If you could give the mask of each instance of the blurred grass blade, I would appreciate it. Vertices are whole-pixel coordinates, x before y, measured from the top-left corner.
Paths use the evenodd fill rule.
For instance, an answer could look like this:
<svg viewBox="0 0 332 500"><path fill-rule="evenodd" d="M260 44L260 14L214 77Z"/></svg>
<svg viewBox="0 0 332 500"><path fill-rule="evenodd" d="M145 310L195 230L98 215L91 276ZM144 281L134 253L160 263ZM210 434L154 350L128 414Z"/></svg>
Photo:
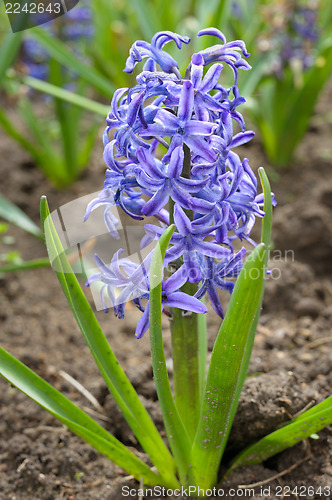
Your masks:
<svg viewBox="0 0 332 500"><path fill-rule="evenodd" d="M25 123L29 131L34 137L35 142L38 143L40 151L40 161L38 165L42 170L47 178L53 181L58 186L66 185L66 179L67 175L64 163L60 157L58 152L47 133L45 133L45 127L42 121L37 116L29 99L25 98L22 98L19 103L19 109L21 116Z"/></svg>
<svg viewBox="0 0 332 500"><path fill-rule="evenodd" d="M78 159L79 117L82 111L80 108L69 105L61 99L57 97L54 100L54 104L57 120L60 126L62 151L63 155L63 162L65 166L65 184L68 185L72 183L78 176ZM66 86L66 81L63 75L63 69L59 63L52 58L49 63L49 80L51 84L60 88Z"/></svg>
<svg viewBox="0 0 332 500"><path fill-rule="evenodd" d="M23 76L20 78L23 83L36 90L45 94L47 94L60 99L74 105L97 114L106 118L109 111L109 106L107 106L75 93L47 82L28 76Z"/></svg>
<svg viewBox="0 0 332 500"><path fill-rule="evenodd" d="M314 107L318 97L328 79L332 73L332 38L328 38L325 42L316 61L314 66L304 74L304 86L300 89L294 89L294 93L289 93L288 99L284 99L280 108L280 101L276 103L275 110L279 127L278 155L275 161L282 166L288 165L291 160L294 150L304 135L308 127L309 121L313 113ZM285 128L292 130L292 134L287 134Z"/></svg>
<svg viewBox="0 0 332 500"><path fill-rule="evenodd" d="M78 165L81 171L87 165L94 147L95 147L96 143L96 137L100 128L100 123L99 119L95 120L91 120L90 128L80 146L80 150L78 154Z"/></svg>
<svg viewBox="0 0 332 500"><path fill-rule="evenodd" d="M43 157L42 152L36 147L24 136L19 133L4 111L0 106L0 125L10 137L20 144L23 148L27 150L38 164L40 164L44 161L42 159Z"/></svg>
<svg viewBox="0 0 332 500"><path fill-rule="evenodd" d="M15 264L8 264L0 267L0 273L9 272L13 272L34 269L44 267L50 267L50 263L48 258L39 258L41 259L36 259Z"/></svg>
<svg viewBox="0 0 332 500"><path fill-rule="evenodd" d="M238 455L233 461L227 475L236 468L240 466L252 464L257 464L282 451L294 445L307 438L312 434L317 433L325 427L332 424L332 395L326 400L305 412L299 417L293 420L280 429L268 435L253 445L248 447Z"/></svg>
<svg viewBox="0 0 332 500"><path fill-rule="evenodd" d="M0 194L0 217L1 217L9 222L14 224L25 231L40 239L43 239L43 234L39 227L35 223L16 205L11 202Z"/></svg>
<svg viewBox="0 0 332 500"><path fill-rule="evenodd" d="M0 49L0 87L2 86L2 82L7 70L13 63L21 45L22 33L13 33L9 31L1 42Z"/></svg>
<svg viewBox="0 0 332 500"><path fill-rule="evenodd" d="M224 0L223 2L219 1L219 4L215 14L214 22L215 22L214 26L221 27L227 26L229 22L233 0ZM222 29L224 28L219 28Z"/></svg>
<svg viewBox="0 0 332 500"><path fill-rule="evenodd" d="M171 225L162 235L159 240L154 251L151 262L150 275L150 298L149 323L152 363L155 383L158 397L170 446L178 466L181 480L185 480L185 476L189 458L191 445L186 429L182 422L173 398L169 382L164 352L162 335L161 316L162 306L161 301L161 297L163 274L164 269L163 264L167 247L175 229L175 225Z"/></svg>
<svg viewBox="0 0 332 500"><path fill-rule="evenodd" d="M88 65L78 59L73 52L68 49L65 44L58 39L48 34L43 30L39 28L32 28L27 34L27 36L32 38L38 42L50 55L52 57L71 71L77 72L79 76L87 81L102 93L109 98L115 90L115 88L112 84L90 65Z"/></svg>
<svg viewBox="0 0 332 500"><path fill-rule="evenodd" d="M150 42L154 34L161 29L160 16L156 10L153 2L147 3L146 0L132 0L131 3L136 15L137 15L142 32L146 41Z"/></svg>
<svg viewBox="0 0 332 500"><path fill-rule="evenodd" d="M78 324L93 355L96 363L121 411L143 448L148 454L163 478L174 486L178 484L174 474L175 467L173 459L147 412L139 399L135 390L125 374L111 348L69 264L51 218L46 199L44 196L41 200L41 218L50 260L57 274L60 283Z"/></svg>
<svg viewBox="0 0 332 500"><path fill-rule="evenodd" d="M237 280L226 315L223 321L212 351L199 425L192 451L192 464L193 484L199 484L203 488L211 488L216 482L222 452L228 436L228 430L233 405L236 405L240 392L239 388L243 382L242 371L242 366L246 359L245 353L255 320L257 311L260 307L263 292L265 277L265 260L266 246L262 243L253 250L247 259Z"/></svg>
<svg viewBox="0 0 332 500"><path fill-rule="evenodd" d="M157 485L161 483L161 478L131 452L125 446L74 404L62 394L31 370L0 347L0 374L8 381L16 387L59 420L76 434L83 439L101 453L105 455L111 460L131 474L139 481L142 477L146 483L152 485Z"/></svg>

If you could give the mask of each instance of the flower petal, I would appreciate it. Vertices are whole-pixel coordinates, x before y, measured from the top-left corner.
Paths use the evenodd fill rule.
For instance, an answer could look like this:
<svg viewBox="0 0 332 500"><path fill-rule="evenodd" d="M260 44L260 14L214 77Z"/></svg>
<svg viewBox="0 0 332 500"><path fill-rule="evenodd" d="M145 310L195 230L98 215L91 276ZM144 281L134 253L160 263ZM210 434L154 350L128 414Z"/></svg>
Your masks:
<svg viewBox="0 0 332 500"><path fill-rule="evenodd" d="M174 292L167 296L166 304L170 307L173 307L184 310L189 311L200 314L207 313L208 311L207 307L197 298L189 295L182 292Z"/></svg>
<svg viewBox="0 0 332 500"><path fill-rule="evenodd" d="M149 326L149 302L148 302L144 312L139 321L136 328L135 337L139 339L143 337L144 333L148 330Z"/></svg>
<svg viewBox="0 0 332 500"><path fill-rule="evenodd" d="M191 222L190 220L181 207L177 202L174 206L174 221L178 230L182 236L187 236L191 231Z"/></svg>
<svg viewBox="0 0 332 500"><path fill-rule="evenodd" d="M186 80L183 82L183 86L181 92L178 111L178 116L179 122L183 125L188 122L191 118L193 112L194 100L194 88L192 82Z"/></svg>
<svg viewBox="0 0 332 500"><path fill-rule="evenodd" d="M242 145L248 142L254 137L255 133L252 131L247 131L245 132L241 132L237 134L233 137L229 147L232 148Z"/></svg>
<svg viewBox="0 0 332 500"><path fill-rule="evenodd" d="M183 264L181 267L166 280L163 285L163 291L165 291L167 295L168 294L180 289L185 283L187 280L187 276L186 272L185 267Z"/></svg>
<svg viewBox="0 0 332 500"><path fill-rule="evenodd" d="M165 188L165 183L152 197L143 207L142 209L142 213L147 216L151 216L156 214L165 206L168 201L169 197L169 189Z"/></svg>
<svg viewBox="0 0 332 500"><path fill-rule="evenodd" d="M182 170L183 166L184 154L183 149L181 146L177 146L172 152L168 168L168 177L171 178L176 178L180 177Z"/></svg>

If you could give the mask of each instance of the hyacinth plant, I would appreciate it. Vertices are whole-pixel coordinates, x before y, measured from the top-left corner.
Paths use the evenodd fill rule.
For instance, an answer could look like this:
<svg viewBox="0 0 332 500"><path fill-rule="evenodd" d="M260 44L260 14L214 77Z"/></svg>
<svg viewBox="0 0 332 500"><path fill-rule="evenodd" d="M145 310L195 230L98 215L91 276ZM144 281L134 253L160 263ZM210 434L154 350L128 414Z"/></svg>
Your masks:
<svg viewBox="0 0 332 500"><path fill-rule="evenodd" d="M78 323L109 389L153 467L144 462L69 400L4 350L0 349L0 371L3 376L102 453L146 485L160 485L174 490L180 486L191 486L190 494L201 497L217 484L219 469L247 371L262 299L270 238L273 199L265 172L259 170L264 194L257 194L257 181L247 159L241 160L233 149L251 139L254 133L245 130L244 122L236 107L245 101L238 91L238 69L251 69L246 59L249 55L242 41L227 42L219 30L211 28L199 32L199 36L210 35L218 37L218 44L194 54L183 77L175 59L163 49L166 43L174 41L179 49L191 40L171 32L157 32L150 43L138 41L132 46L125 70L131 73L138 62L147 59L134 87L120 89L114 94L104 136L104 157L108 168L103 190L87 207L86 218L101 205L105 223L112 237L118 238L118 221L111 209L117 205L134 219L141 220L146 216L155 217L156 224L146 224L141 247L147 249L154 241L155 247L139 265L122 256L120 248L108 264L95 255L99 271L88 278L88 285L101 284L101 297L106 309L112 307L117 318L124 318L126 303L131 299L142 313L135 335L140 339L149 330L154 377L169 446L164 442L118 362L69 264L51 218L45 197L41 202L41 218L50 259ZM308 437L332 422L331 397L238 454L228 466L228 473L238 466L257 463ZM206 296L222 321L207 370L206 328L204 319L208 309L203 300ZM161 323L162 312L170 318L174 367L174 394L171 389L165 359ZM257 245L249 236L256 217L262 218L262 242ZM218 81L225 65L233 70L234 84L226 88ZM225 315L218 294L219 289L231 292L231 300ZM247 240L254 248L243 264L245 248L236 249L237 242ZM233 122L239 125L239 133L233 133Z"/></svg>

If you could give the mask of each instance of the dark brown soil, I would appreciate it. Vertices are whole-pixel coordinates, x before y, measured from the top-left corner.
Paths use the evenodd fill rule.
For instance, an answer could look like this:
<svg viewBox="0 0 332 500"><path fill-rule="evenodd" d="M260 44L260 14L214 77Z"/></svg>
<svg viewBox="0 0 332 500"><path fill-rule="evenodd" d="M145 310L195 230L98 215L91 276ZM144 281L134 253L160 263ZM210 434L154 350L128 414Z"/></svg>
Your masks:
<svg viewBox="0 0 332 500"><path fill-rule="evenodd" d="M253 167L267 166L279 204L275 211L273 238L275 249L271 256L270 266L272 274L267 283L265 299L250 368L251 375L246 382L226 454L226 458L279 426L308 405L320 402L329 395L331 384L332 339L330 333L332 314L332 147L331 136L332 86L322 98L307 134L289 171L275 171L268 165L262 153L258 138L241 153L249 158ZM122 497L122 486L139 487L125 473L79 439L1 378L0 383L0 500L117 500ZM51 383L87 411L97 411L63 376L63 372L70 374L97 398L102 408L96 418L128 446L135 447L137 443L109 396L82 336L63 295L55 274L50 268L0 276L1 345ZM288 450L262 464L235 471L221 487L230 488L266 481L265 486L255 488L255 498L331 498L324 487L332 489L332 470L331 461L332 439L331 429L325 429L319 435L319 440L311 439ZM17 146L0 131L0 150L1 192L18 205L38 223L40 195L47 194L51 210L79 197L99 190L103 182L102 143L97 144L91 166L71 189L64 192L56 191ZM161 431L163 426L152 378L148 334L139 342L134 336L135 324L141 314L130 308L126 320L119 321L101 312L96 313L111 345ZM14 247L27 259L46 256L43 244L13 226L9 232L15 239ZM208 320L210 349L218 329L218 319L211 313ZM165 319L166 357L171 355L167 323ZM314 495L307 489L314 486Z"/></svg>

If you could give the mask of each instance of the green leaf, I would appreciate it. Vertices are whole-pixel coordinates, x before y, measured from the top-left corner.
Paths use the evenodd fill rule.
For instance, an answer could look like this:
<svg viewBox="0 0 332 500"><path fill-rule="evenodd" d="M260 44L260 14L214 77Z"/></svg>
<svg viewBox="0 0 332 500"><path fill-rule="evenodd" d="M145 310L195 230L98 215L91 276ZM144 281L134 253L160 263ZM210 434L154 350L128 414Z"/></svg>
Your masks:
<svg viewBox="0 0 332 500"><path fill-rule="evenodd" d="M229 21L229 19L231 11L232 4L232 0L224 0L223 2L219 2L219 5L215 14L215 22L216 22L215 26L226 26Z"/></svg>
<svg viewBox="0 0 332 500"><path fill-rule="evenodd" d="M74 105L86 110L94 113L101 116L106 117L109 111L109 106L104 105L85 97L78 94L44 81L28 76L22 76L21 79L23 83L34 89L38 91L52 96L60 99Z"/></svg>
<svg viewBox="0 0 332 500"><path fill-rule="evenodd" d="M187 431L182 422L177 409L175 405L171 390L167 371L163 345L161 319L161 309L162 311L161 297L163 274L163 264L166 250L172 235L175 229L175 225L171 225L162 235L157 244L153 254L151 262L150 281L150 301L149 318L150 340L153 370L155 383L159 401L170 446L179 469L180 477L183 483L186 478L186 472L189 462L189 458L191 445Z"/></svg>
<svg viewBox="0 0 332 500"><path fill-rule="evenodd" d="M0 87L2 86L2 82L7 70L11 65L13 63L21 45L22 35L21 33L13 33L9 31L1 42L0 49Z"/></svg>
<svg viewBox="0 0 332 500"><path fill-rule="evenodd" d="M284 166L288 165L292 157L294 150L304 135L308 127L309 121L313 113L315 104L320 93L332 73L332 39L330 38L324 49L320 53L314 66L303 75L304 79L304 86L300 89L294 88L287 101L283 103L284 115L283 117L280 108L276 108L277 118L281 120L278 145L279 153L275 160L277 165ZM287 134L286 129L292 130L292 134Z"/></svg>
<svg viewBox="0 0 332 500"><path fill-rule="evenodd" d="M39 258L41 259L36 259L28 261L18 263L14 264L15 263L4 265L5 266L0 266L0 273L9 272L14 272L18 271L34 269L44 267L50 267L50 263L48 258Z"/></svg>
<svg viewBox="0 0 332 500"><path fill-rule="evenodd" d="M159 30L158 26L160 26L160 17L156 11L155 7L153 2L147 3L146 0L132 0L132 6L134 9L136 15L137 15L142 32L146 41L150 41L155 33Z"/></svg>
<svg viewBox="0 0 332 500"><path fill-rule="evenodd" d="M161 478L131 452L125 446L74 404L67 398L26 366L8 353L5 349L0 348L0 374L8 381L33 400L97 450L107 456L108 458L131 474L139 481L142 477L146 483L152 485L157 485L161 484Z"/></svg>
<svg viewBox="0 0 332 500"><path fill-rule="evenodd" d="M332 424L332 395L326 400L312 408L287 424L283 427L261 439L256 443L250 446L240 453L233 461L227 475L236 468L240 466L252 464L257 464L282 451L298 443L323 429L325 427Z"/></svg>
<svg viewBox="0 0 332 500"><path fill-rule="evenodd" d="M73 52L68 49L65 44L58 39L48 34L43 30L38 27L31 29L27 32L27 36L32 38L42 45L43 48L56 60L71 70L76 72L80 77L84 79L106 96L110 97L116 89L112 84L90 65L88 65L78 59Z"/></svg>
<svg viewBox="0 0 332 500"><path fill-rule="evenodd" d="M14 224L25 231L40 239L43 239L43 234L39 227L22 211L19 207L8 200L0 194L0 217L1 217L9 222Z"/></svg>
<svg viewBox="0 0 332 500"><path fill-rule="evenodd" d="M46 199L44 196L41 200L41 218L50 260L56 272L62 288L78 324L93 355L96 363L121 411L143 448L148 454L160 473L164 481L175 487L178 483L174 475L175 468L173 459L144 407L140 401L135 390L125 374L111 348L69 264L51 218Z"/></svg>
<svg viewBox="0 0 332 500"><path fill-rule="evenodd" d="M54 106L58 123L60 125L62 153L62 159L64 166L64 184L69 185L78 177L78 139L80 130L79 117L81 109L76 107L74 108L62 100L57 97L54 100ZM49 79L51 84L56 86L59 88L65 86L65 80L63 76L63 69L59 63L52 58L49 63Z"/></svg>
<svg viewBox="0 0 332 500"><path fill-rule="evenodd" d="M319 95L332 73L332 38L325 38L321 44L314 65L301 74L302 83L295 85L294 80L294 75L290 68L286 68L282 81L272 77L262 78L260 82L255 79L255 75L249 75L248 82L248 90L253 90L250 81L258 84L258 92L256 102L253 112L253 117L261 131L264 148L268 157L274 165L281 167L288 166L294 153L295 149L305 134L316 103ZM258 74L262 74L258 63ZM264 70L264 64L260 67ZM289 135L289 130L293 131Z"/></svg>
<svg viewBox="0 0 332 500"><path fill-rule="evenodd" d="M38 164L42 164L44 159L43 152L32 144L30 140L29 140L24 136L18 132L16 126L11 121L3 109L0 108L0 124L7 134L11 137L22 146L25 150L29 152L34 159Z"/></svg>
<svg viewBox="0 0 332 500"><path fill-rule="evenodd" d="M44 173L46 177L56 184L59 187L65 186L68 182L67 174L64 162L53 142L45 131L45 124L37 116L30 100L26 98L22 98L19 103L18 107L22 118L23 119L30 134L34 136L34 141L38 144L40 152L40 159L38 165Z"/></svg>
<svg viewBox="0 0 332 500"><path fill-rule="evenodd" d="M211 488L217 482L217 475L222 454L228 436L233 406L237 404L237 399L240 393L239 388L243 382L243 373L242 366L246 361L245 353L252 334L252 328L256 318L257 311L260 307L263 292L265 276L265 257L266 249L265 244L262 243L255 248L246 261L236 283L226 315L223 321L212 352L198 430L192 450L192 467L191 472L194 484L198 484L203 488Z"/></svg>
<svg viewBox="0 0 332 500"><path fill-rule="evenodd" d="M91 120L90 129L86 134L81 146L81 150L79 152L78 160L80 169L85 168L91 156L92 151L96 144L96 138L98 133L100 129L100 120Z"/></svg>
<svg viewBox="0 0 332 500"><path fill-rule="evenodd" d="M255 335L259 318L263 294L262 295L260 304L256 311L256 315L249 335L241 367L234 402L231 411L227 430L222 449L222 455L226 446L237 409L240 396L245 379L246 379L251 356L254 343ZM269 255L269 251L271 239L272 221L272 198L270 184L264 169L259 167L259 173L264 195L264 210L265 214L262 220L262 231L261 242L265 244L266 247L264 269L264 273L267 268Z"/></svg>

